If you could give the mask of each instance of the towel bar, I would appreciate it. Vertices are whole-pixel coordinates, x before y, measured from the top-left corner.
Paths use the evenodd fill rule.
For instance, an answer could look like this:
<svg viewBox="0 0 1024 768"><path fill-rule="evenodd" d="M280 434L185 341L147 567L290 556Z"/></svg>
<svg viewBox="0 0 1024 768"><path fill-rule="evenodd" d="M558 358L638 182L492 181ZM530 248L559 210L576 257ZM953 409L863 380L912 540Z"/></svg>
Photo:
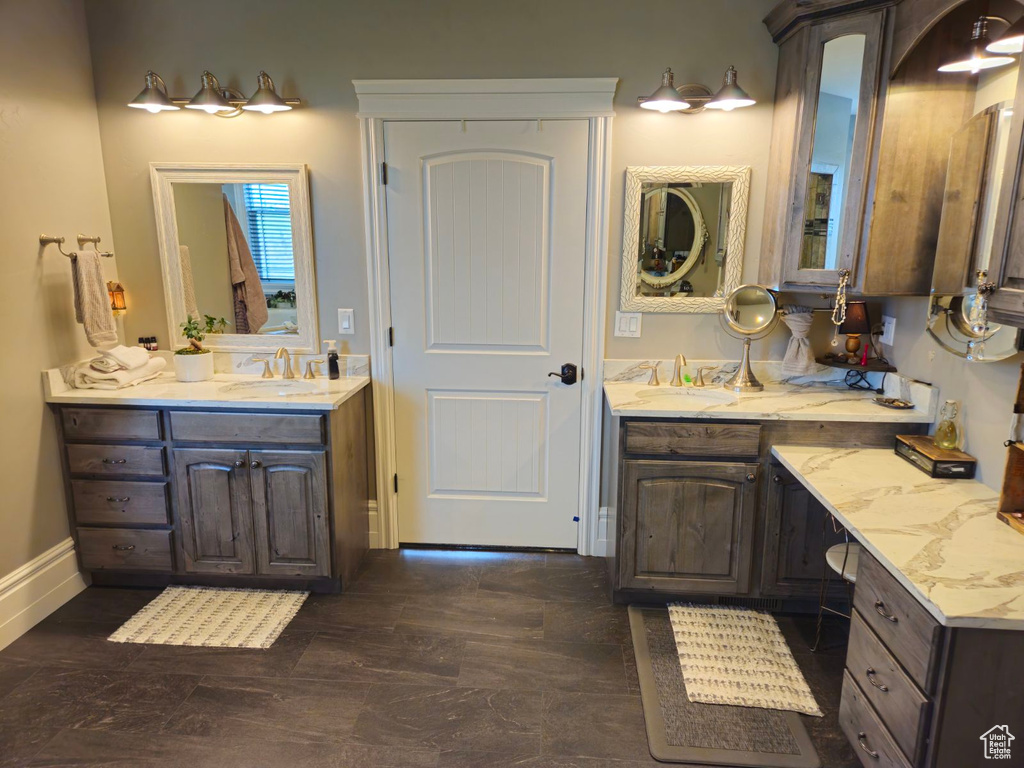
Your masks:
<svg viewBox="0 0 1024 768"><path fill-rule="evenodd" d="M73 260L77 258L77 252L65 252L62 246L65 241L65 237L48 236L44 234L39 237L40 245L44 247L51 244L57 245L59 252L66 257ZM89 237L78 235L79 248L83 248L86 243L96 244L100 242L101 237ZM101 252L98 254L102 257L110 258L114 256L114 252Z"/></svg>

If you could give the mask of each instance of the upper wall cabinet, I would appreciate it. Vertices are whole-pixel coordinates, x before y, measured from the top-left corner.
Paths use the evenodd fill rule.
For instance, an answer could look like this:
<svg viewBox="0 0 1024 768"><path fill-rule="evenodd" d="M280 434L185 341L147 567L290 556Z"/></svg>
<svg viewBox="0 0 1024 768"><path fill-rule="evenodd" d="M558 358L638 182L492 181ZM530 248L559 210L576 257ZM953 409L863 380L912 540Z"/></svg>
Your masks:
<svg viewBox="0 0 1024 768"><path fill-rule="evenodd" d="M936 249L951 139L974 114L978 78L969 74L937 71L967 42L973 22L988 10L985 0L919 0L910 3L897 0L785 0L764 20L780 49L768 188L780 190L767 201L759 280L766 285L791 292L835 289L841 269L850 270L850 290L863 295L928 295Z"/></svg>

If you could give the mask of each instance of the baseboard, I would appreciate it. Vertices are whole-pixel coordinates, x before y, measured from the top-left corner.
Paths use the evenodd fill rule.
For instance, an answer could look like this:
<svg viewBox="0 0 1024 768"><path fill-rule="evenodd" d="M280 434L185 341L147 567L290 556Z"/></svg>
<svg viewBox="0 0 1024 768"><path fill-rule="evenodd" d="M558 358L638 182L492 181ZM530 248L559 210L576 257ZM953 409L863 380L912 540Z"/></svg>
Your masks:
<svg viewBox="0 0 1024 768"><path fill-rule="evenodd" d="M368 545L370 549L376 549L381 548L380 543L380 529L378 509L378 502L375 500L369 500L368 504L369 526L369 543Z"/></svg>
<svg viewBox="0 0 1024 768"><path fill-rule="evenodd" d="M596 538L592 547L592 555L600 557L610 557L614 555L615 547L615 524L616 512L614 508L608 507L600 507L598 515Z"/></svg>
<svg viewBox="0 0 1024 768"><path fill-rule="evenodd" d="M0 649L4 648L87 587L88 583L78 568L73 539L68 538L32 560L0 580Z"/></svg>

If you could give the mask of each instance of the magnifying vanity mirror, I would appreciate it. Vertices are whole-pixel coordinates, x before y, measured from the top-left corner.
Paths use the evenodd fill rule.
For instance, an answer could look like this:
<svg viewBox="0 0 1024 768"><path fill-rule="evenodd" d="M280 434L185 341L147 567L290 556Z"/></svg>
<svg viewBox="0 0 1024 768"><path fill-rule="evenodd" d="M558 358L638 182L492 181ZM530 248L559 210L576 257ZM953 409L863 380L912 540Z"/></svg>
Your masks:
<svg viewBox="0 0 1024 768"><path fill-rule="evenodd" d="M166 306L173 339L179 338L178 328L190 316L202 321L213 318L215 332L207 336L204 345L216 351L271 351L283 346L295 351L316 351L318 339L307 178L305 165L263 165L259 166L151 164L151 173L157 217Z"/></svg>
<svg viewBox="0 0 1024 768"><path fill-rule="evenodd" d="M927 331L945 351L974 362L997 361L1016 354L1020 344L1020 329L989 322L987 314L988 295L993 287L988 274L1000 204L1013 180L1004 178L1012 114L1012 99L1017 80L1016 66L981 75L978 87L976 114L954 135L951 144L936 251L927 321ZM985 106L995 95L1008 97Z"/></svg>
<svg viewBox="0 0 1024 768"><path fill-rule="evenodd" d="M726 297L723 311L720 318L727 332L734 337L743 339L743 352L739 367L734 375L722 387L738 393L761 391L763 386L754 375L750 366L750 353L751 341L768 335L774 328L778 321L778 305L775 295L768 289L759 285L748 284L739 286Z"/></svg>
<svg viewBox="0 0 1024 768"><path fill-rule="evenodd" d="M624 220L621 309L628 311L696 313L722 311L725 295L739 284L742 267L750 172L749 167L713 166L688 167L627 167Z"/></svg>

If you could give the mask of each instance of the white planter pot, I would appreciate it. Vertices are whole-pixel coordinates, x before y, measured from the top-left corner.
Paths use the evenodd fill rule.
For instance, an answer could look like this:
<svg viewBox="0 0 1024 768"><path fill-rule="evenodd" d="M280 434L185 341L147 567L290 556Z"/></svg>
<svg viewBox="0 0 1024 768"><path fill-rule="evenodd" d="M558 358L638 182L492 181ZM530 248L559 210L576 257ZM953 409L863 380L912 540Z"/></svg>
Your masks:
<svg viewBox="0 0 1024 768"><path fill-rule="evenodd" d="M173 355L175 372L177 380L183 382L196 382L211 379L214 375L214 369L213 352L207 352L202 354L186 355Z"/></svg>

